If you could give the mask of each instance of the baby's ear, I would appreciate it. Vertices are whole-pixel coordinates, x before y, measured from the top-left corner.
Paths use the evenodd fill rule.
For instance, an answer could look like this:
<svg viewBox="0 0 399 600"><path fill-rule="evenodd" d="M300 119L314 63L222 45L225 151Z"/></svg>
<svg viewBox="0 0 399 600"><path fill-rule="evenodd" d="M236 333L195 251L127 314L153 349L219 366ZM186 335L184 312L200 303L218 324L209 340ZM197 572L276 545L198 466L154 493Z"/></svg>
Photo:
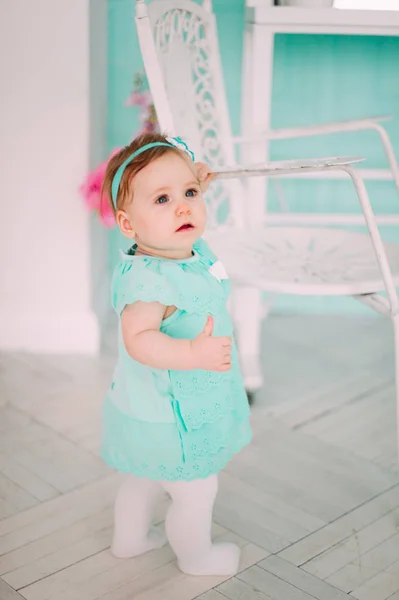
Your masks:
<svg viewBox="0 0 399 600"><path fill-rule="evenodd" d="M116 221L122 234L127 238L131 239L135 237L135 231L134 231L129 218L125 211L118 210L116 216Z"/></svg>

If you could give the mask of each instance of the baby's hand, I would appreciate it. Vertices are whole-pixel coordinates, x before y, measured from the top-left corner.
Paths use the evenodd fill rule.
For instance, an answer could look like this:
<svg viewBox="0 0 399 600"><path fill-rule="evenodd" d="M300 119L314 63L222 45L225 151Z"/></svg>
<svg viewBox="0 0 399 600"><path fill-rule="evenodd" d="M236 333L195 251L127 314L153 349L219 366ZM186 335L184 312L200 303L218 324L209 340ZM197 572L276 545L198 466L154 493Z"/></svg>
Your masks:
<svg viewBox="0 0 399 600"><path fill-rule="evenodd" d="M215 174L211 172L210 167L206 163L198 162L195 165L197 172L198 179L200 183L200 185L202 192L206 191L211 181L215 176Z"/></svg>
<svg viewBox="0 0 399 600"><path fill-rule="evenodd" d="M193 353L194 361L196 368L212 371L227 371L231 369L231 348L232 340L229 336L212 337L214 325L212 316L208 316L204 329L191 343L191 348Z"/></svg>

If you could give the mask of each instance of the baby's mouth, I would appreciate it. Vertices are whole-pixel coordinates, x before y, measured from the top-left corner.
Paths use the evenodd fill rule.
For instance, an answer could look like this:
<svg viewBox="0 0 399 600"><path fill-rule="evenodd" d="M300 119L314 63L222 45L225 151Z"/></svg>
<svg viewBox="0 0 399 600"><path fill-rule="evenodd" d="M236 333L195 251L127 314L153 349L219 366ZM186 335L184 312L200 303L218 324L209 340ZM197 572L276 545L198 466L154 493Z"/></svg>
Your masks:
<svg viewBox="0 0 399 600"><path fill-rule="evenodd" d="M177 232L182 231L187 231L193 229L194 227L195 226L190 223L185 223L182 225L176 230Z"/></svg>

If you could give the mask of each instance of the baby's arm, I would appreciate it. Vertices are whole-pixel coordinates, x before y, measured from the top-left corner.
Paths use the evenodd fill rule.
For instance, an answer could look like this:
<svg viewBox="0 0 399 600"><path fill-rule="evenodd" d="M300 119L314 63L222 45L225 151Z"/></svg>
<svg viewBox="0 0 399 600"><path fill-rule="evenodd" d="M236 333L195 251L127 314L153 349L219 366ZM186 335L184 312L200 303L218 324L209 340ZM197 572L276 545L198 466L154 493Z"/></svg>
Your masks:
<svg viewBox="0 0 399 600"><path fill-rule="evenodd" d="M195 368L189 340L179 339L173 339L159 331L167 307L157 302L148 303L139 301L126 306L122 314L121 322L122 328L122 333L126 349L130 356L139 362L160 369L179 369L186 370Z"/></svg>
<svg viewBox="0 0 399 600"><path fill-rule="evenodd" d="M139 301L125 307L121 319L122 333L125 346L129 355L139 362L158 369L179 370L189 370L198 368L207 370L224 371L231 369L231 337L212 337L213 323L209 317L204 329L194 340L174 339L159 331L167 307L157 302L148 303Z"/></svg>

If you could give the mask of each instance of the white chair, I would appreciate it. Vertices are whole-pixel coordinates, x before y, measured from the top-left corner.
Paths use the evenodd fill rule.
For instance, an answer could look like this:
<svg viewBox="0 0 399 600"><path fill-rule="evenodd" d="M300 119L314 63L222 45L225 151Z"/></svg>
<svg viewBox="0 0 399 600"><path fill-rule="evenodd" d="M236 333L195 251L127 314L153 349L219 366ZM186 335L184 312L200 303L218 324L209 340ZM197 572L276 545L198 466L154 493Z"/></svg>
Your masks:
<svg viewBox="0 0 399 600"><path fill-rule="evenodd" d="M271 162L266 165L241 166L236 163L236 143L231 134L218 45L215 20L209 0L200 5L190 0L154 0L147 5L143 0L136 0L136 22L142 56L161 131L184 138L196 154L196 159L208 162L219 175L207 195L209 220L208 240L225 265L234 286L232 307L241 362L247 391L255 391L263 384L259 358L261 320L266 313L262 303L263 292L309 295L344 295L351 296L391 319L395 333L395 365L397 380L399 372L399 304L395 286L399 285L399 245L382 243L376 222L361 175L351 164L359 159L342 158ZM249 197L245 183L253 176L277 177L282 175L322 170L345 172L352 180L369 233L362 234L329 227L264 227L264 198ZM399 186L397 165L386 131L370 118L359 122L327 124L321 132L319 128L273 131L273 137L295 137L343 130L376 127L382 137L392 170L396 169L396 182Z"/></svg>

